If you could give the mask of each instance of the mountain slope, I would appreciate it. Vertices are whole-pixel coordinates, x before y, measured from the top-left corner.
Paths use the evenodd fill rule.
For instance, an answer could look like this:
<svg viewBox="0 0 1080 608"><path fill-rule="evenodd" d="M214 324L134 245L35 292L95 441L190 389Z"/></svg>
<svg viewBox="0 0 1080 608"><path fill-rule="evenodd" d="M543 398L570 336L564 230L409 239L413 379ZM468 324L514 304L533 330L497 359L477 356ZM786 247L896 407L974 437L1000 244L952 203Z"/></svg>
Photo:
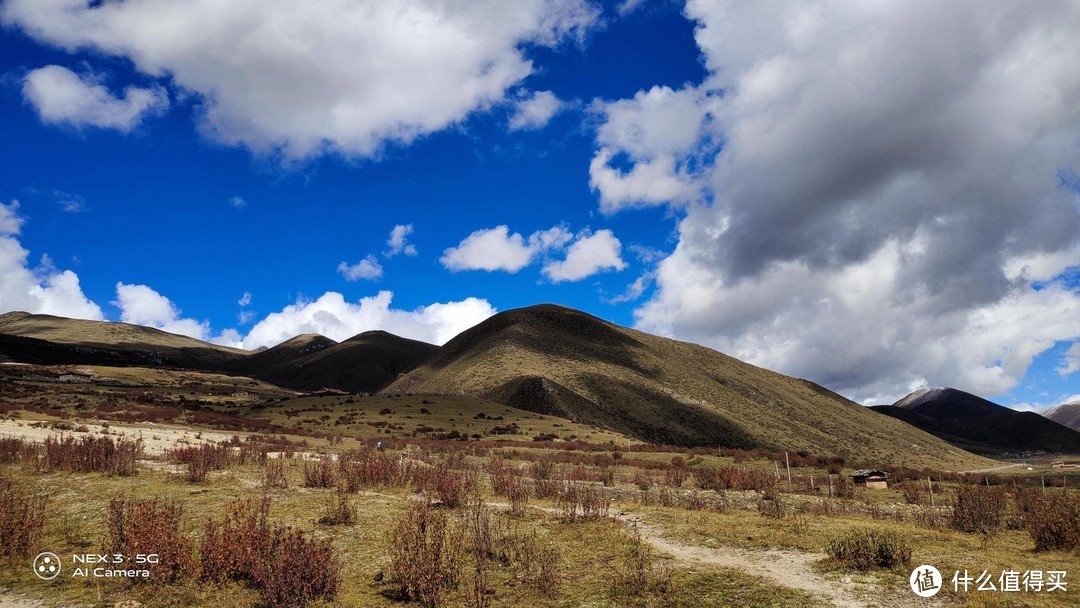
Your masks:
<svg viewBox="0 0 1080 608"><path fill-rule="evenodd" d="M934 388L917 391L896 402L893 406L875 406L875 410L902 420L963 448L983 454L1035 451L1080 453L1080 433L1032 412L1018 412L965 392L950 388Z"/></svg>
<svg viewBox="0 0 1080 608"><path fill-rule="evenodd" d="M406 392L459 392L542 413L552 413L654 442L706 446L762 447L825 454L846 454L859 463L903 462L953 468L985 465L987 461L954 448L940 440L899 421L875 413L807 381L796 379L750 365L705 347L654 336L618 326L574 310L552 305L542 305L500 313L451 340L426 361L386 390Z"/></svg>
<svg viewBox="0 0 1080 608"><path fill-rule="evenodd" d="M333 388L353 392L375 392L383 388L427 358L438 348L434 345L404 338L382 331L367 331L340 343L318 335L309 334L296 337L269 349L249 356L230 365L230 371L246 375L289 388L300 390L316 390L322 388Z"/></svg>
<svg viewBox="0 0 1080 608"><path fill-rule="evenodd" d="M1043 413L1043 416L1067 427L1073 430L1080 431L1080 401L1071 401L1053 407Z"/></svg>
<svg viewBox="0 0 1080 608"><path fill-rule="evenodd" d="M228 363L248 355L247 351L210 344L191 338L133 324L82 320L20 312L12 312L0 315L0 356L13 360L44 364L90 364L132 366L166 366L200 370L219 371Z"/></svg>
<svg viewBox="0 0 1080 608"><path fill-rule="evenodd" d="M294 337L269 349L253 352L210 344L195 339L150 328L122 323L81 320L14 312L0 315L0 359L31 363L156 367L164 367L247 376L296 390L337 389L356 392L374 392L386 386L435 351L434 345L403 338L381 331L366 332L339 343L318 334L306 334Z"/></svg>

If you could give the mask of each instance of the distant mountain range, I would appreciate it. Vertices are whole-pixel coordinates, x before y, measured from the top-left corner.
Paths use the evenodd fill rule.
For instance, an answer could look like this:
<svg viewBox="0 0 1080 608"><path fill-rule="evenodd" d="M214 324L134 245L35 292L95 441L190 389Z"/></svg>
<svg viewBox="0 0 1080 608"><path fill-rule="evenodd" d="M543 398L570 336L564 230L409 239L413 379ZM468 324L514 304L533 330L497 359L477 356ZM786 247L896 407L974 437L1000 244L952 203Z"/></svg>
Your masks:
<svg viewBox="0 0 1080 608"><path fill-rule="evenodd" d="M353 392L377 392L433 354L438 347L428 343L407 339L382 331L368 331L339 343L320 335L306 334L232 362L228 367L228 372L242 374L285 387L308 391L326 387Z"/></svg>
<svg viewBox="0 0 1080 608"><path fill-rule="evenodd" d="M248 376L304 392L325 387L357 392L400 392L468 395L616 431L649 442L694 446L759 448L845 455L854 464L883 464L900 461L912 466L958 469L992 466L992 462L960 450L922 430L859 405L813 383L759 368L702 346L668 339L621 327L576 310L553 305L541 305L499 313L439 347L373 330L339 343L319 335L303 335L258 352L229 349L143 327L117 323L82 321L22 313L0 314L0 358L31 363L171 367Z"/></svg>
<svg viewBox="0 0 1080 608"><path fill-rule="evenodd" d="M875 410L908 423L968 451L989 455L1001 455L1035 451L1080 453L1080 432L1033 412L1018 412L966 392L951 388L939 387L914 392L891 405L873 406Z"/></svg>
<svg viewBox="0 0 1080 608"><path fill-rule="evenodd" d="M1080 400L1072 401L1055 406L1043 412L1043 416L1076 431L1080 431Z"/></svg>

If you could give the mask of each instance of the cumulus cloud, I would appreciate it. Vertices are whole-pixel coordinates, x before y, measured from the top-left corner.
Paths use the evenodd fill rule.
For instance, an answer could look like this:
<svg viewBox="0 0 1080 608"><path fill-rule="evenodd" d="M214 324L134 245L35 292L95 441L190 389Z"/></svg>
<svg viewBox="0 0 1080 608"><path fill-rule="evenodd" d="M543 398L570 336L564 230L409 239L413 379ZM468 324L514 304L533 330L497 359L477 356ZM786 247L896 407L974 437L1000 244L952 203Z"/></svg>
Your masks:
<svg viewBox="0 0 1080 608"><path fill-rule="evenodd" d="M514 113L510 118L508 127L512 131L530 129L538 129L544 127L565 105L552 91L538 91L529 96L518 99L515 103Z"/></svg>
<svg viewBox="0 0 1080 608"><path fill-rule="evenodd" d="M1080 169L1080 47L1067 43L1080 28L1080 8L1063 2L1035 6L969 2L773 3L728 4L710 0L692 0L685 6L710 75L701 85L676 91L650 89L606 112L590 173L605 212L631 205L667 202L684 211L677 249L657 268L657 290L636 313L638 327L708 344L759 364L813 379L864 401L890 402L918 383L954 385L979 394L1001 394L1015 385L1035 357L1059 341L1080 338L1080 292L1055 278L1077 261L1080 207L1072 176ZM624 179L662 160L667 164L651 179L629 184ZM699 111L658 112L673 100L693 100ZM613 173L616 155L630 163L631 170ZM663 115L674 121L669 129L655 128ZM694 201L692 185L701 185L702 200Z"/></svg>
<svg viewBox="0 0 1080 608"><path fill-rule="evenodd" d="M365 156L374 155L385 142L407 142L460 121L470 113L504 101L507 92L535 70L523 49L529 45L555 46L568 40L579 40L597 20L600 10L585 0L526 0L510 3L499 0L393 2L341 0L312 3L277 0L221 3L157 1L92 3L87 0L9 0L0 7L0 21L18 27L32 38L71 51L86 49L128 59L145 75L169 78L175 86L195 95L201 105L200 130L217 141L297 160L326 152Z"/></svg>
<svg viewBox="0 0 1080 608"><path fill-rule="evenodd" d="M1065 354L1060 366L1056 370L1061 377L1066 377L1080 370L1080 342L1074 342Z"/></svg>
<svg viewBox="0 0 1080 608"><path fill-rule="evenodd" d="M341 293L328 292L313 301L300 301L266 317L254 326L243 341L243 347L250 349L277 344L293 336L305 333L317 333L339 341L344 340L364 331L380 329L405 337L437 344L442 344L463 331L493 315L496 311L487 300L470 297L460 301L432 304L409 310L391 308L393 292L381 290L377 295L360 299L357 303L347 302Z"/></svg>
<svg viewBox="0 0 1080 608"><path fill-rule="evenodd" d="M700 163L698 158L711 152L710 146L701 146L712 99L694 86L675 90L665 86L656 86L647 91L639 91L633 98L608 102L596 101L591 108L601 121L596 134L598 149L590 165L590 187L600 194L601 210L605 213L613 213L626 208L667 204L682 205L699 199L703 185L695 169ZM629 163L629 170L623 170L612 166L612 160L623 159Z"/></svg>
<svg viewBox="0 0 1080 608"><path fill-rule="evenodd" d="M39 268L30 268L27 263L29 252L23 248L18 238L25 220L18 212L20 203L13 201L7 204L0 203L0 311L5 312L19 310L29 312L96 320L104 318L101 309L82 292L78 275L69 270L58 271L46 256Z"/></svg>
<svg viewBox="0 0 1080 608"><path fill-rule="evenodd" d="M130 132L140 124L145 117L162 113L169 105L168 95L162 87L143 88L132 86L125 88L122 97L115 96L101 83L102 77L94 74L80 75L62 66L50 65L31 71L24 79L22 89L24 97L34 108L43 122L54 124L65 124L76 127L93 127Z"/></svg>
<svg viewBox="0 0 1080 608"><path fill-rule="evenodd" d="M382 277L383 273L383 267L373 255L369 255L354 265L350 265L345 262L341 262L338 266L337 270L349 281L366 280L376 280Z"/></svg>
<svg viewBox="0 0 1080 608"><path fill-rule="evenodd" d="M246 307L250 305L253 300L253 295L249 292L245 291L237 302L240 307Z"/></svg>
<svg viewBox="0 0 1080 608"><path fill-rule="evenodd" d="M477 230L461 241L458 246L446 249L439 262L452 271L475 270L517 272L532 262L536 255L544 251L561 247L573 237L564 226L556 226L547 230L534 232L527 238L518 233L510 233L508 226L501 225L494 228Z"/></svg>
<svg viewBox="0 0 1080 608"><path fill-rule="evenodd" d="M604 229L591 234L587 233L583 234L568 248L565 258L560 261L552 261L544 265L542 272L551 282L577 281L602 271L611 270L623 270L627 265L621 258L621 244L611 231Z"/></svg>
<svg viewBox="0 0 1080 608"><path fill-rule="evenodd" d="M600 194L600 208L603 213L611 213L630 208L683 203L693 200L698 196L700 188L693 177L677 168L674 158L667 156L636 162L628 172L608 166L613 154L608 148L601 148L590 163L590 187Z"/></svg>
<svg viewBox="0 0 1080 608"><path fill-rule="evenodd" d="M387 241L388 249L383 253L387 257L392 257L402 253L408 256L417 256L417 250L415 246L408 241L408 236L412 234L414 229L412 224L403 225L399 224L394 226Z"/></svg>
<svg viewBox="0 0 1080 608"><path fill-rule="evenodd" d="M621 257L621 243L610 230L600 230L594 233L587 228L575 235L563 224L548 229L536 231L526 237L519 233L511 233L507 225L501 225L494 228L474 231L457 246L446 249L440 260L444 266L454 272L466 270L505 271L515 273L539 259L544 261L541 272L551 282L574 282L605 270L622 270L627 266ZM555 258L565 250L561 260Z"/></svg>
<svg viewBox="0 0 1080 608"><path fill-rule="evenodd" d="M228 200L228 204L232 207L236 209L242 209L246 208L248 204L246 200L239 196L233 196Z"/></svg>
<svg viewBox="0 0 1080 608"><path fill-rule="evenodd" d="M119 282L116 285L116 300L111 302L120 309L120 321L153 328L202 340L208 340L210 335L210 327L208 322L182 317L181 312L170 299L146 285L136 285Z"/></svg>
<svg viewBox="0 0 1080 608"><path fill-rule="evenodd" d="M18 213L20 204L17 200L7 204L0 203L0 236L10 236L19 234L25 221Z"/></svg>

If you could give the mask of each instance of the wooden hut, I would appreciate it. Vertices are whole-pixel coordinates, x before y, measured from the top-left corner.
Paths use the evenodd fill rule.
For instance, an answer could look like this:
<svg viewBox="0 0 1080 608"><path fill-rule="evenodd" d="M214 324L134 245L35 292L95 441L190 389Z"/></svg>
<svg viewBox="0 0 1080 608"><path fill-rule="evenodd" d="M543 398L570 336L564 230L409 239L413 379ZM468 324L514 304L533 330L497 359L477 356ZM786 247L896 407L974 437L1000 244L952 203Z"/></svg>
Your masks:
<svg viewBox="0 0 1080 608"><path fill-rule="evenodd" d="M864 486L871 489L888 489L888 483L887 481L888 473L884 471L864 469L853 471L851 477L855 485L860 486Z"/></svg>

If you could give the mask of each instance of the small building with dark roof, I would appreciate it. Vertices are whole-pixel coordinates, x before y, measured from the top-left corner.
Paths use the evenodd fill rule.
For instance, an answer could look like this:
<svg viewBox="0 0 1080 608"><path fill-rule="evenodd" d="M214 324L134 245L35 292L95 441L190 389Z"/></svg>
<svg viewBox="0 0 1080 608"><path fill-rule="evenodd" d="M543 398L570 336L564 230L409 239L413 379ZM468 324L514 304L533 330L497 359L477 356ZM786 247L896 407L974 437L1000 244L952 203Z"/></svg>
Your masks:
<svg viewBox="0 0 1080 608"><path fill-rule="evenodd" d="M856 486L864 486L871 489L887 489L888 485L887 478L889 473L879 470L862 469L854 471L850 476Z"/></svg>

